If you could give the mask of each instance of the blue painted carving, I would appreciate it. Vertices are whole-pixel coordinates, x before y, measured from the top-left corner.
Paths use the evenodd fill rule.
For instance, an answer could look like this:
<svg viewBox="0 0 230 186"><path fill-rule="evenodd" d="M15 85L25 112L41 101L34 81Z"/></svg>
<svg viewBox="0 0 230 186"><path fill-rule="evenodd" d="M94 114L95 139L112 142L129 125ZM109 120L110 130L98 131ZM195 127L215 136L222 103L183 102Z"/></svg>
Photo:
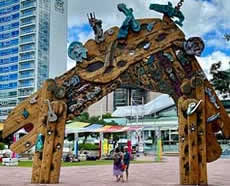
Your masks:
<svg viewBox="0 0 230 186"><path fill-rule="evenodd" d="M152 65L155 60L154 56L152 54L148 59L147 63L148 65Z"/></svg>
<svg viewBox="0 0 230 186"><path fill-rule="evenodd" d="M24 107L24 109L22 114L25 119L27 119L29 117L29 113Z"/></svg>
<svg viewBox="0 0 230 186"><path fill-rule="evenodd" d="M90 13L90 15L87 14L89 23L91 24L89 25L93 28L95 36L95 41L98 43L100 43L104 41L104 35L102 27L102 20L96 19L95 14L96 13Z"/></svg>
<svg viewBox="0 0 230 186"><path fill-rule="evenodd" d="M168 2L168 5L152 4L150 4L150 10L153 10L164 14L170 17L171 18L175 17L179 19L180 20L173 21L177 24L182 27L183 26L183 22L185 18L184 17L183 13L179 10L173 7L171 2Z"/></svg>
<svg viewBox="0 0 230 186"><path fill-rule="evenodd" d="M155 22L151 22L153 23L149 23L147 26L147 31L150 32L152 31L155 25Z"/></svg>
<svg viewBox="0 0 230 186"><path fill-rule="evenodd" d="M85 48L84 47L82 43L77 41L75 41L71 43L68 49L68 53L69 57L77 62L81 62L84 60L82 59L87 59L87 54L88 50Z"/></svg>
<svg viewBox="0 0 230 186"><path fill-rule="evenodd" d="M43 151L44 143L44 136L40 133L39 133L36 140L35 147L35 152L42 152Z"/></svg>
<svg viewBox="0 0 230 186"><path fill-rule="evenodd" d="M163 55L167 57L172 63L174 60L173 56L169 53L164 53Z"/></svg>
<svg viewBox="0 0 230 186"><path fill-rule="evenodd" d="M126 18L123 23L121 27L120 28L117 39L126 39L128 35L128 30L130 29L134 32L139 32L141 29L140 23L136 20L135 19L134 15L133 14L133 9L131 8L128 9L125 4L121 3L122 4L118 4L118 7L117 5L119 11L123 12L125 14Z"/></svg>

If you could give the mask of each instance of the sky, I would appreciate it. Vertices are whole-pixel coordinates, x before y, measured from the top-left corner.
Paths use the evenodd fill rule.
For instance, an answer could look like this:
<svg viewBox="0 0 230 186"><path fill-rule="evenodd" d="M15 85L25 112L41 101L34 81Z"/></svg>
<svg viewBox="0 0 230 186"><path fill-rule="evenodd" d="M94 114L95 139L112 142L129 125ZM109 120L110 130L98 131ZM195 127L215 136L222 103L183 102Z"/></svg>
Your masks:
<svg viewBox="0 0 230 186"><path fill-rule="evenodd" d="M198 60L206 74L207 74L210 79L209 71L211 64L222 60L222 70L229 68L230 56L230 43L224 40L224 33L230 33L230 22L228 18L230 10L230 0L184 0L184 3L181 9L185 17L184 25L181 29L185 32L186 38L198 36L204 40L205 44L205 49L201 56ZM113 26L121 26L121 25L125 18L123 14L117 10L117 4L121 3L125 3L129 9L133 7L135 18L162 18L163 15L148 9L151 3L167 4L169 0L68 0L68 44L74 41L79 41L84 43L89 39L94 37L93 32L88 23L87 13L95 12L97 18L101 19L103 22L103 27L104 31ZM75 62L68 58L68 70L74 66L75 66ZM179 0L171 0L174 6L178 3Z"/></svg>

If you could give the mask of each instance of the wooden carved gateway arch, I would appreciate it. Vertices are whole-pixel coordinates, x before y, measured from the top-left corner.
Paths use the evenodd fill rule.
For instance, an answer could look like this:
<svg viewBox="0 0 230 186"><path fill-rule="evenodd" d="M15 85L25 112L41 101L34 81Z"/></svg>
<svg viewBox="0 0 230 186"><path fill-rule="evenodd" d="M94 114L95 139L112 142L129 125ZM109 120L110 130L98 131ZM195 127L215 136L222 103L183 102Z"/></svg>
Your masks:
<svg viewBox="0 0 230 186"><path fill-rule="evenodd" d="M69 49L69 56L77 61L77 66L54 80L47 80L41 89L19 104L9 115L5 123L3 134L4 138L24 127L29 133L11 146L11 150L17 153L23 153L35 145L35 151L33 164L32 183L58 183L59 179L65 127L66 121L78 115L85 109L119 87L122 84L130 84L151 91L169 94L177 104L179 120L180 184L207 184L207 162L213 162L221 156L221 150L214 133L221 130L226 138L230 137L230 120L224 108L204 74L194 55L198 55L202 52L204 45L200 38L191 38L186 41L183 33L166 13L162 19L143 19L135 20L131 9L127 9L124 4L118 5L118 9L127 15L126 19L121 27L113 27L104 32L101 28L101 21L91 14L89 20L96 34L96 39L87 41L84 46L78 42L73 42Z"/></svg>

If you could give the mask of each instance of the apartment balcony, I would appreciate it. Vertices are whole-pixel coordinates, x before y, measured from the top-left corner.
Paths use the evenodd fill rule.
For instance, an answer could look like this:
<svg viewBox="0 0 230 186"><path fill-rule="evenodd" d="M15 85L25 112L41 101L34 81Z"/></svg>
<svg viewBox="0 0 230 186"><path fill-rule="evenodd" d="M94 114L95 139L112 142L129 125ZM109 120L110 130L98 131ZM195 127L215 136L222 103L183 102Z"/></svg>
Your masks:
<svg viewBox="0 0 230 186"><path fill-rule="evenodd" d="M18 80L30 79L34 79L35 77L35 75L34 74L24 75L20 74Z"/></svg>
<svg viewBox="0 0 230 186"><path fill-rule="evenodd" d="M33 70L35 67L35 65L29 65L25 66L19 66L19 71Z"/></svg>
<svg viewBox="0 0 230 186"><path fill-rule="evenodd" d="M31 3L21 3L21 10L24 10L30 8L36 7L36 2L34 1L29 2ZM23 1L22 0L22 2L23 2Z"/></svg>
<svg viewBox="0 0 230 186"><path fill-rule="evenodd" d="M32 88L36 85L33 83L29 83L31 84L27 83L29 84L19 84L18 89L31 88Z"/></svg>
<svg viewBox="0 0 230 186"><path fill-rule="evenodd" d="M32 21L25 22L21 22L20 24L20 28L23 28L27 26L34 25L36 24L36 21L34 20L30 20Z"/></svg>
<svg viewBox="0 0 230 186"><path fill-rule="evenodd" d="M36 32L34 28L33 30L21 30L20 32L20 36L26 36L24 35L34 34Z"/></svg>
<svg viewBox="0 0 230 186"><path fill-rule="evenodd" d="M26 18L36 16L36 11L32 11L34 12L30 12L22 13L20 14L20 18Z"/></svg>
<svg viewBox="0 0 230 186"><path fill-rule="evenodd" d="M35 43L35 38L31 38L33 39L22 39L24 40L21 39L19 43L22 44L23 44Z"/></svg>
<svg viewBox="0 0 230 186"><path fill-rule="evenodd" d="M30 60L35 60L35 56L33 55L34 56L29 56L21 57L20 56L19 61L22 62Z"/></svg>
<svg viewBox="0 0 230 186"><path fill-rule="evenodd" d="M17 96L20 97L28 97L32 95L33 94L32 90L31 92L25 93L21 93Z"/></svg>
<svg viewBox="0 0 230 186"><path fill-rule="evenodd" d="M30 48L20 49L19 52L21 54L29 52L34 52L36 50L35 47Z"/></svg>

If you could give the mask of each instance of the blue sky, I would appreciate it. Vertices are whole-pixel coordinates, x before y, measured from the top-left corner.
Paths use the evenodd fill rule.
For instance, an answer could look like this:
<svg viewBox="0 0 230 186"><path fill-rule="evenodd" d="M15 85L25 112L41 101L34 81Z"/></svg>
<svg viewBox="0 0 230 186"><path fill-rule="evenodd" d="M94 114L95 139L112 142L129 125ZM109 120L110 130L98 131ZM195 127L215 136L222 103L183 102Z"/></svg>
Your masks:
<svg viewBox="0 0 230 186"><path fill-rule="evenodd" d="M230 33L230 22L228 18L230 10L230 0L185 0L182 9L185 16L185 21L182 29L187 37L198 36L204 40L206 47L199 60L206 73L208 73L208 69L210 68L211 64L217 61L222 60L224 64L222 68L227 68L227 64L230 59L230 42L224 41L224 33ZM103 20L103 28L105 30L112 26L120 26L124 18L123 14L118 11L116 7L117 4L122 2L133 8L134 12L136 18L155 17L161 17L161 15L148 9L150 3L168 4L168 0L137 0L133 1L127 0L83 0L85 1L77 0L68 0L69 6L69 15L68 38L69 43L76 40L85 43L89 38L93 38L93 34L88 22L87 13L91 12L95 12L97 17ZM69 60L69 66L71 67L75 65L74 61ZM179 0L170 0L175 6Z"/></svg>

